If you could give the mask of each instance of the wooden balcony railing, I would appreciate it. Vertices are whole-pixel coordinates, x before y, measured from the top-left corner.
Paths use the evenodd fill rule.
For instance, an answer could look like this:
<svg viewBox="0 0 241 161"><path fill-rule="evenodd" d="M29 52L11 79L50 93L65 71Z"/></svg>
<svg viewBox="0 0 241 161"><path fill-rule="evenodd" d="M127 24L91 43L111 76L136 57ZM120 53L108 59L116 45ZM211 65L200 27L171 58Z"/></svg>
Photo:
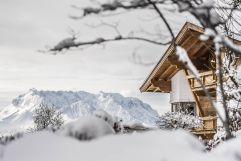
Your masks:
<svg viewBox="0 0 241 161"><path fill-rule="evenodd" d="M203 120L203 127L194 129L193 128L192 133L199 135L202 135L215 134L217 129L217 117L215 116L207 116L209 117L204 117L200 118Z"/></svg>
<svg viewBox="0 0 241 161"><path fill-rule="evenodd" d="M208 72L203 72L199 75L203 85L205 85L206 89L215 88L216 88L217 81L217 77L215 73L212 71L206 71ZM201 86L198 81L197 81L193 75L188 75L187 78L189 81L192 91L195 91L202 90Z"/></svg>

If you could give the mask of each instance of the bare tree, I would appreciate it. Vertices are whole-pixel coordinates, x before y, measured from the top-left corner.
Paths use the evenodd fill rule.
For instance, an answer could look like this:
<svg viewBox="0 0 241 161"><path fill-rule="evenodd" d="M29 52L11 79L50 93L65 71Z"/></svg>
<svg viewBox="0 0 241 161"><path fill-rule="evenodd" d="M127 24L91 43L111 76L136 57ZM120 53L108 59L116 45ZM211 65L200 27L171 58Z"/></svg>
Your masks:
<svg viewBox="0 0 241 161"><path fill-rule="evenodd" d="M230 127L230 120L228 108L228 98L232 98L234 94L227 95L227 91L224 86L224 76L229 75L232 82L237 90L236 95L240 95L239 85L236 78L230 74L231 69L223 64L222 52L224 46L226 51L225 53L230 64L234 62L234 57L241 57L241 47L233 43L232 38L241 35L239 28L241 25L239 21L235 20L240 13L240 1L238 0L233 1L219 0L215 1L211 0L148 0L112 0L111 2L103 3L98 3L98 7L89 7L81 8L74 6L83 12L80 16L72 16L71 18L78 20L93 15L100 15L105 16L109 14L117 13L118 14L120 10L125 11L148 9L156 13L156 14L165 25L168 32L171 38L169 41L164 42L160 40L149 39L144 37L128 36L123 35L118 30L117 26L110 26L115 29L117 34L112 38L97 38L91 41L77 41L75 36L65 39L50 49L48 50L51 52L57 53L67 49L88 45L102 44L114 41L133 40L143 41L157 45L162 45L173 44L175 48L176 52L180 59L179 59L185 66L196 78L205 93L208 97L210 102L215 109L227 133L227 138L232 138ZM217 70L221 99L221 103L225 112L225 116L223 117L218 110L218 109L210 94L203 84L199 77L198 73L188 56L185 50L175 43L175 36L172 27L169 23L167 17L162 13L163 6L172 6L181 13L187 12L196 18L205 29L202 39L213 41L215 49L216 58L218 66Z"/></svg>

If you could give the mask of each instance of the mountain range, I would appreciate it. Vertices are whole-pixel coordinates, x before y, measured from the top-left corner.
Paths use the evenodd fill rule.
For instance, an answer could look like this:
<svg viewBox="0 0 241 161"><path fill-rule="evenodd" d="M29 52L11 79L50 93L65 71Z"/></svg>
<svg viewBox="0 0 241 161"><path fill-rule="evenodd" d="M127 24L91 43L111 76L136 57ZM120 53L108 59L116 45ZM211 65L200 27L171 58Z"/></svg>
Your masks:
<svg viewBox="0 0 241 161"><path fill-rule="evenodd" d="M158 113L154 110L147 104L136 98L130 97L125 97L118 93L111 93L99 92L98 94L94 94L83 91L42 91L34 89L30 89L29 91L13 99L11 104L5 107L0 108L0 131L6 131L19 130L19 129L23 130L33 126L33 116L36 108L39 108L40 104L50 104L55 106L57 110L61 112L65 121L67 122L78 118L82 116L91 115L95 111L99 109L103 109L111 115L122 119L124 123L142 123L148 125L154 125L158 118Z"/></svg>

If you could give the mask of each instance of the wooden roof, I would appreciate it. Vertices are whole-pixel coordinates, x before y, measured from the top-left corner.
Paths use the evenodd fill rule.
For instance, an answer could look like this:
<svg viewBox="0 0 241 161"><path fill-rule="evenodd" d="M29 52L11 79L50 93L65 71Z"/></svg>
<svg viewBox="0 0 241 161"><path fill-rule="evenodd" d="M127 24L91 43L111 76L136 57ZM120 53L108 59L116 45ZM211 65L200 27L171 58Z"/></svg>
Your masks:
<svg viewBox="0 0 241 161"><path fill-rule="evenodd" d="M179 67L176 63L175 66L172 61L170 59L170 57L175 57L174 45L172 43L165 52L159 61L150 74L146 79L142 86L140 87L140 91L143 92L158 92L169 93L171 90L171 78L183 67ZM197 60L196 62L200 61L197 58L209 51L212 50L213 42L209 40L210 41L202 41L199 39L200 35L204 32L203 28L191 23L188 22L187 21L178 34L175 39L176 44L184 48L187 52L192 61L193 61Z"/></svg>

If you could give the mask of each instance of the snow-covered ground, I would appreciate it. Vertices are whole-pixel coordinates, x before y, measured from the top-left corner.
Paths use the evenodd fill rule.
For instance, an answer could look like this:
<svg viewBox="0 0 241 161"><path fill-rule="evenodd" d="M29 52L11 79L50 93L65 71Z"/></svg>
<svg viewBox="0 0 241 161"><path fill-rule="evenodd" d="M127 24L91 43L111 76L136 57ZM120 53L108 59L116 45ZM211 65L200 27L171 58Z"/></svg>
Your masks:
<svg viewBox="0 0 241 161"><path fill-rule="evenodd" d="M139 133L120 135L109 135L90 141L80 141L74 138L50 132L40 132L28 135L0 148L0 159L4 161L69 161L77 161L81 160L86 161L218 161L240 161L241 152L240 148L241 142L241 138L239 137L229 141L220 146L212 152L205 152L202 143L196 138L190 134L184 131L164 131L158 130L144 133Z"/></svg>
<svg viewBox="0 0 241 161"><path fill-rule="evenodd" d="M58 111L62 112L64 118L66 122L77 119L82 116L90 115L95 111L99 109L103 109L104 110L113 116L115 116L121 119L126 123L143 123L149 125L153 125L158 119L158 113L154 110L147 104L136 98L130 97L125 97L117 93L107 93L101 92L97 94L94 94L82 91L77 92L67 91L39 91L35 89L31 89L26 93L18 96L17 98L13 99L12 104L0 109L0 130L5 131L7 128L10 132L13 129L25 129L33 125L33 114L35 109L38 108L41 103L50 104L50 105L54 104Z"/></svg>

